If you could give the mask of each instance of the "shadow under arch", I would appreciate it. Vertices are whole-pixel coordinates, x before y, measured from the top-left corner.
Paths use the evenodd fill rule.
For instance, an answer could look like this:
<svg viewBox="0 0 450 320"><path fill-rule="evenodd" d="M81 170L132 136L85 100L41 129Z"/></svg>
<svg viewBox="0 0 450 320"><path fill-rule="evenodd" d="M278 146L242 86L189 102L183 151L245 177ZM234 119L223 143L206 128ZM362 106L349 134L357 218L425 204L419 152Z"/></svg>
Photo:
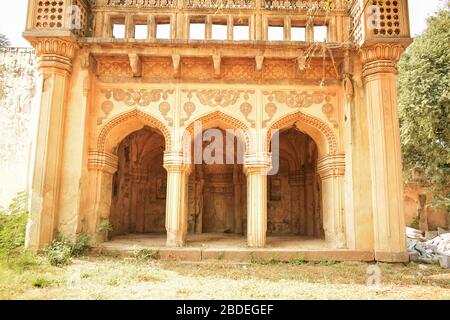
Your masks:
<svg viewBox="0 0 450 320"><path fill-rule="evenodd" d="M333 131L326 123L319 119L305 114L297 110L297 112L283 116L272 124L269 129L268 142L267 146L270 146L271 135L273 130L282 130L294 126L296 126L298 130L306 134L312 138L318 147L319 158L329 155L336 155L338 151L337 139Z"/></svg>
<svg viewBox="0 0 450 320"><path fill-rule="evenodd" d="M115 154L114 149L123 139L133 132L137 131L147 126L151 127L160 131L165 140L165 146L166 150L170 150L172 141L171 134L165 124L155 117L137 109L120 114L110 119L102 129L97 140L97 151L106 153Z"/></svg>

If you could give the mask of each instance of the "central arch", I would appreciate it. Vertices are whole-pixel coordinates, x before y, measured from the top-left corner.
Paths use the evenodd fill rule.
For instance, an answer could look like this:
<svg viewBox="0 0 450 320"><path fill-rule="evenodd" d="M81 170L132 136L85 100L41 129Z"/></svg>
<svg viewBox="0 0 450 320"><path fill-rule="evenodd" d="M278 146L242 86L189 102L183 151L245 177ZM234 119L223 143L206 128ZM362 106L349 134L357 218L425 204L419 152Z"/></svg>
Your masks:
<svg viewBox="0 0 450 320"><path fill-rule="evenodd" d="M322 193L319 176L317 170L318 150L317 145L311 137L295 128L291 127L281 131L279 139L279 169L277 174L268 177L268 220L267 230L268 236L301 236L311 238L322 238L324 234L323 229L322 206L321 199Z"/></svg>
<svg viewBox="0 0 450 320"><path fill-rule="evenodd" d="M223 139L222 150L215 150L215 159L222 159L222 163L207 163L203 161L192 166L192 172L189 179L188 198L189 233L191 238L199 239L214 239L219 240L223 238L242 238L243 243L246 229L246 208L247 198L246 177L243 171L243 156L249 143L247 132L248 128L246 124L235 118L219 111L215 111L194 120L186 127L192 139L192 156L195 151L194 140L202 142L202 150L212 144L218 136ZM234 159L232 163L227 163L226 133L228 129L239 130L233 140ZM217 135L209 141L203 141L205 130L213 129ZM194 127L195 120L202 124L202 132L195 132ZM195 234L204 236L193 236ZM239 148L243 153L238 152ZM242 147L238 147L240 143Z"/></svg>

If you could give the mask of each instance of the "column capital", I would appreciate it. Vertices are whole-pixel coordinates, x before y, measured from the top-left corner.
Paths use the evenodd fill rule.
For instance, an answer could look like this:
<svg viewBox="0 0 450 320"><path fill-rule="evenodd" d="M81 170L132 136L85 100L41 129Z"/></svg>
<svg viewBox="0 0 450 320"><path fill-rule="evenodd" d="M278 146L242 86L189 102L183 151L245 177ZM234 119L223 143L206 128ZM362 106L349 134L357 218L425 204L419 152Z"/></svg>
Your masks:
<svg viewBox="0 0 450 320"><path fill-rule="evenodd" d="M405 49L404 45L396 43L378 43L376 44L361 48L360 53L361 57L361 61L363 64L363 78L367 79L368 76L376 74L385 73L397 74L397 69L396 65Z"/></svg>
<svg viewBox="0 0 450 320"><path fill-rule="evenodd" d="M72 69L72 61L78 48L77 44L71 41L66 40L58 38L38 38L31 41L32 46L35 48L38 59L38 68L42 71L46 69L54 69L61 70L66 72L71 73Z"/></svg>
<svg viewBox="0 0 450 320"><path fill-rule="evenodd" d="M182 152L165 152L164 155L164 163L163 165L165 169L169 172L183 172L189 174L190 174L191 170L191 166L190 157Z"/></svg>
<svg viewBox="0 0 450 320"><path fill-rule="evenodd" d="M257 153L249 153L244 156L244 172L246 175L254 173L257 174L263 174L267 175L270 170L272 166L272 154L268 152L259 152Z"/></svg>
<svg viewBox="0 0 450 320"><path fill-rule="evenodd" d="M341 177L345 175L345 154L339 154L337 155L329 155L325 156L318 160L317 167L317 171L321 178L323 180L335 177Z"/></svg>
<svg viewBox="0 0 450 320"><path fill-rule="evenodd" d="M116 155L108 153L95 150L90 150L88 154L88 170L96 170L113 175L118 169L118 158Z"/></svg>

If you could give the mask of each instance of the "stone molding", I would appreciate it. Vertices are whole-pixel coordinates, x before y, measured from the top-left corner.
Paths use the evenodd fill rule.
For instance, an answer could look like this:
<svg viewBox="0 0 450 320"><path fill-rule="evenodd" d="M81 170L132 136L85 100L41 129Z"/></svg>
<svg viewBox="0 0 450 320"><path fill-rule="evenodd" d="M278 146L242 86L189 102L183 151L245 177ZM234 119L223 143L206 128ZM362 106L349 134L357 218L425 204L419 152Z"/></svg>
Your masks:
<svg viewBox="0 0 450 320"><path fill-rule="evenodd" d="M273 130L280 130L292 124L296 124L298 121L300 124L304 123L318 130L325 138L328 145L328 153L333 155L337 153L338 144L337 143L337 139L331 128L325 123L321 120L317 118L310 116L299 111L292 114L287 115L273 123L269 129L269 133ZM268 138L268 145L270 145L271 136L269 134Z"/></svg>
<svg viewBox="0 0 450 320"><path fill-rule="evenodd" d="M113 174L117 171L118 167L118 157L112 154L95 150L90 150L88 154L88 168L91 170L98 170L106 173Z"/></svg>
<svg viewBox="0 0 450 320"><path fill-rule="evenodd" d="M268 152L258 152L252 153L245 154L244 159L244 171L245 175L254 174L260 174L267 175L268 171L270 171L272 164L272 154Z"/></svg>
<svg viewBox="0 0 450 320"><path fill-rule="evenodd" d="M368 76L375 74L386 73L397 74L397 69L396 65L405 49L403 45L399 44L384 43L380 43L375 45L364 48L361 49L361 61L363 64L363 77L366 81Z"/></svg>
<svg viewBox="0 0 450 320"><path fill-rule="evenodd" d="M323 180L336 177L343 177L345 174L345 154L338 154L336 155L329 155L325 156L318 160L317 167L317 171L321 178Z"/></svg>
<svg viewBox="0 0 450 320"><path fill-rule="evenodd" d="M163 165L165 169L169 172L190 174L191 170L191 164L189 156L190 155L186 155L182 152L165 152L164 155L164 161Z"/></svg>
<svg viewBox="0 0 450 320"><path fill-rule="evenodd" d="M105 124L100 133L98 137L97 144L97 150L105 153L106 141L110 132L117 126L133 118L140 119L144 124L156 129L160 131L163 135L165 139L166 149L170 151L172 142L171 135L169 129L159 120L153 116L137 109L119 115L111 119Z"/></svg>
<svg viewBox="0 0 450 320"><path fill-rule="evenodd" d="M234 129L241 130L244 136L246 149L247 151L252 145L252 137L248 133L249 127L245 123L238 119L221 111L217 110L207 114L197 117L190 122L187 126L186 130L190 133L192 138L194 138L194 123L197 121L201 121L203 128L207 127L211 122L220 121L228 125Z"/></svg>
<svg viewBox="0 0 450 320"><path fill-rule="evenodd" d="M48 68L54 68L63 70L71 73L72 67L72 61L78 48L76 44L70 41L65 40L56 38L39 38L38 40L32 41L32 44L35 49L38 60L38 65L39 69Z"/></svg>

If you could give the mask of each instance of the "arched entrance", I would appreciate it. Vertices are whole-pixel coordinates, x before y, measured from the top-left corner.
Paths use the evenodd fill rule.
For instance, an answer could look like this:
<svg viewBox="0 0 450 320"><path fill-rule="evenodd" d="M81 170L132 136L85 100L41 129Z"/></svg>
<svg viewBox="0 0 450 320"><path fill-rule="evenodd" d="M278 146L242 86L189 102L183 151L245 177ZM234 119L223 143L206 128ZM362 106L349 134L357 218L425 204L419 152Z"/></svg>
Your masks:
<svg viewBox="0 0 450 320"><path fill-rule="evenodd" d="M163 167L163 161L165 145L165 140L163 135L155 129L146 126L141 129L132 133L123 139L117 147L118 169L113 178L110 220L113 230L109 236L113 236L137 233L165 233L166 197L167 175L166 171Z"/></svg>
<svg viewBox="0 0 450 320"><path fill-rule="evenodd" d="M268 236L273 236L296 235L319 238L323 237L322 199L321 185L320 178L317 172L318 149L316 144L312 138L306 134L301 132L297 128L293 127L280 131L279 149L278 153L279 157L279 170L277 174L268 177L268 203L267 232Z"/></svg>
<svg viewBox="0 0 450 320"><path fill-rule="evenodd" d="M346 234L344 198L345 155L339 152L339 144L333 129L320 119L305 114L301 112L295 112L276 121L269 129L280 129L280 176L284 176L284 188L291 190L287 193L283 193L284 197L289 198L286 202L290 204L290 210L282 212L286 218L291 213L293 218L283 220L286 232L291 229L293 234L324 239L334 247L342 248L346 246ZM271 188L269 181L269 192ZM269 204L271 195L269 194ZM273 218L267 217L273 221Z"/></svg>
<svg viewBox="0 0 450 320"><path fill-rule="evenodd" d="M193 165L189 181L188 195L189 199L189 225L188 229L190 234L229 234L244 235L246 227L246 179L243 169L243 155L237 149L243 150L243 146L237 146L242 142L237 136L227 142L227 133L223 126L214 126L203 130L201 134L196 136L194 140L202 144L202 161ZM196 145L194 141L192 148L192 153L196 153ZM232 149L232 158L226 158L230 156L230 149Z"/></svg>

